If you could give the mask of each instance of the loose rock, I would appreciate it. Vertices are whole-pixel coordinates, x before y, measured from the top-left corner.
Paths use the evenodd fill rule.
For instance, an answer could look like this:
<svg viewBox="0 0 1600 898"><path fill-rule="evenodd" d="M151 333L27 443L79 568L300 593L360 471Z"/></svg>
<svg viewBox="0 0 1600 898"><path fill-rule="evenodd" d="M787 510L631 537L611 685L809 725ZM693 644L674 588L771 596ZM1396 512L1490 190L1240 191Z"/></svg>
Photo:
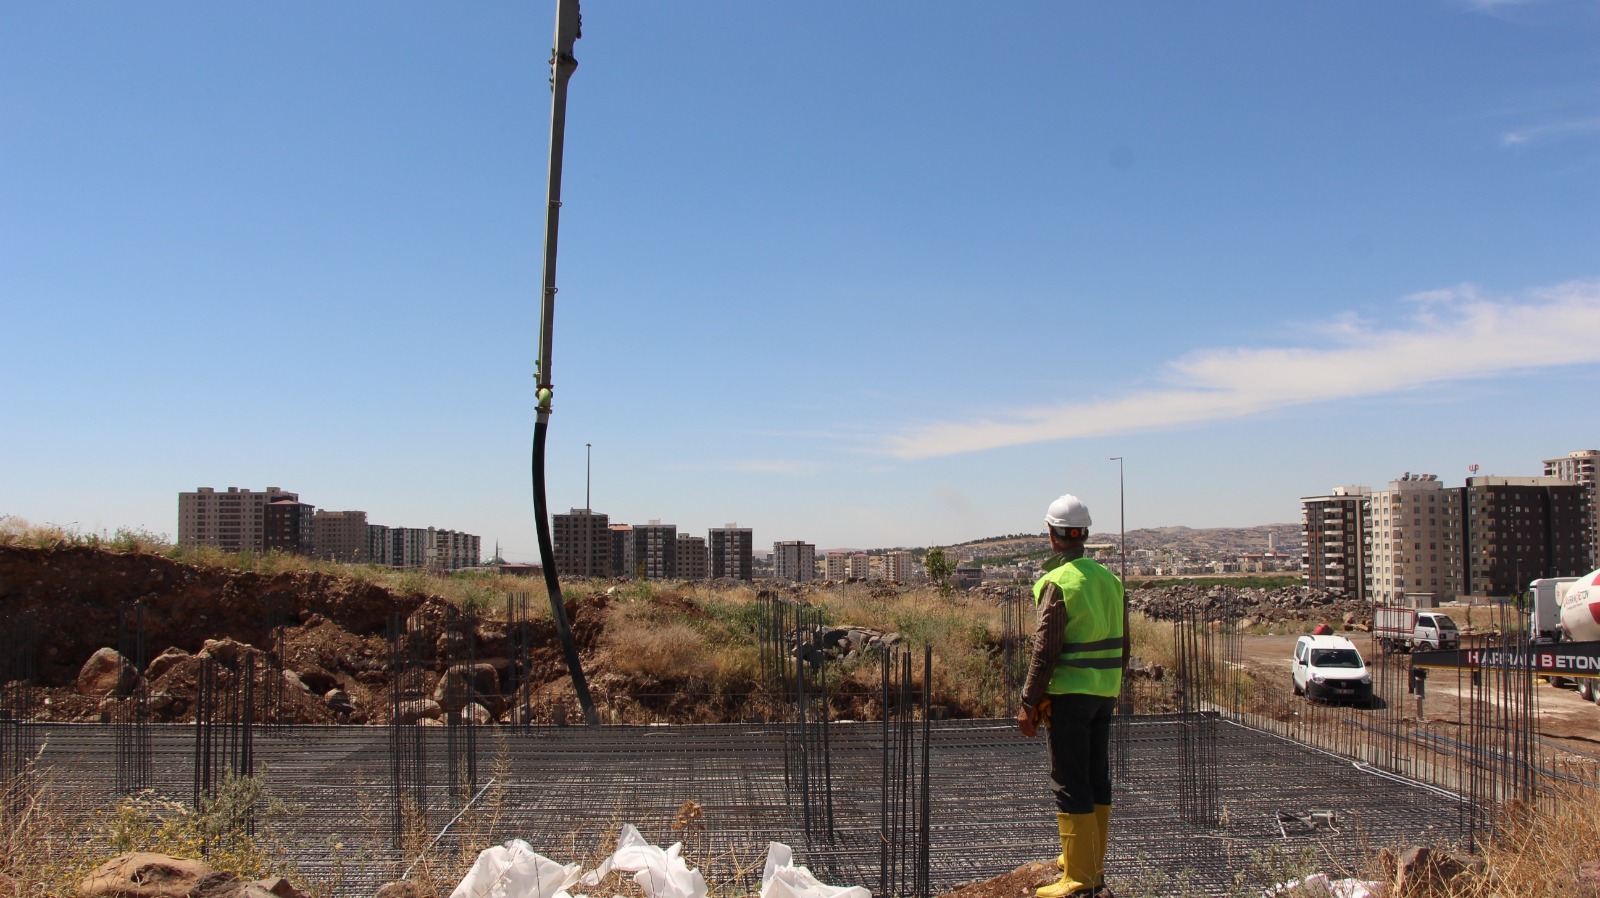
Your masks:
<svg viewBox="0 0 1600 898"><path fill-rule="evenodd" d="M93 697L129 695L138 680L138 673L131 663L115 649L107 647L98 650L85 662L78 675L76 687L79 694Z"/></svg>
<svg viewBox="0 0 1600 898"><path fill-rule="evenodd" d="M94 870L78 887L79 898L220 898L237 890L237 879L228 874L219 873L203 862L178 858L156 853L136 852L119 855Z"/></svg>
<svg viewBox="0 0 1600 898"><path fill-rule="evenodd" d="M400 725L405 725L427 721L438 724L438 718L445 712L439 703L431 699L422 699L404 702L400 705L397 721Z"/></svg>
<svg viewBox="0 0 1600 898"><path fill-rule="evenodd" d="M421 884L411 880L404 880L384 884L375 893L374 898L434 898L433 892Z"/></svg>

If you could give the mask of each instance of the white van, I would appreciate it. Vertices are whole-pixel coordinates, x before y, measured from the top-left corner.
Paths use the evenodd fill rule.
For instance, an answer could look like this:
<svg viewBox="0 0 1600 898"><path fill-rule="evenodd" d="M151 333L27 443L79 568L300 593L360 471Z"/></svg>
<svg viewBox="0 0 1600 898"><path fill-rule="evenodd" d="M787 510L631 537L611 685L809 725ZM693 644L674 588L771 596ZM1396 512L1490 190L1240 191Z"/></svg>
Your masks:
<svg viewBox="0 0 1600 898"><path fill-rule="evenodd" d="M1294 694L1326 701L1349 701L1370 705L1373 700L1372 677L1355 645L1347 638L1329 635L1305 635L1297 640L1292 659L1292 682Z"/></svg>

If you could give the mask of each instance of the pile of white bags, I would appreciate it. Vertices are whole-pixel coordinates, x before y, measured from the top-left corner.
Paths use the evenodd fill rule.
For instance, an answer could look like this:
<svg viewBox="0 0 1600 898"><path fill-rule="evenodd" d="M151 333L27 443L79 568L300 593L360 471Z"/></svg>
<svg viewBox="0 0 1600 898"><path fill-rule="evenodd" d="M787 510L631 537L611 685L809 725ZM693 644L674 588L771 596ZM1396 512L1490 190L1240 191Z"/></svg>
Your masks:
<svg viewBox="0 0 1600 898"><path fill-rule="evenodd" d="M587 898L566 891L577 883L593 889L610 872L634 873L633 879L649 898L707 898L707 884L699 871L688 867L681 855L682 843L675 843L665 849L649 844L632 824L623 826L615 851L596 869L580 876L580 865L562 865L534 852L525 841L518 839L484 850L449 898ZM836 887L821 883L806 867L794 865L792 851L786 844L770 842L763 872L760 898L871 898L870 891L862 887Z"/></svg>
<svg viewBox="0 0 1600 898"><path fill-rule="evenodd" d="M534 852L525 841L519 839L482 851L465 877L451 894L450 898L571 898L565 890L579 881L580 865L562 865Z"/></svg>
<svg viewBox="0 0 1600 898"><path fill-rule="evenodd" d="M1323 873L1316 873L1301 879L1279 884L1264 891L1261 898L1288 898L1292 896L1314 896L1330 898L1383 898L1383 884L1350 878L1334 879Z"/></svg>

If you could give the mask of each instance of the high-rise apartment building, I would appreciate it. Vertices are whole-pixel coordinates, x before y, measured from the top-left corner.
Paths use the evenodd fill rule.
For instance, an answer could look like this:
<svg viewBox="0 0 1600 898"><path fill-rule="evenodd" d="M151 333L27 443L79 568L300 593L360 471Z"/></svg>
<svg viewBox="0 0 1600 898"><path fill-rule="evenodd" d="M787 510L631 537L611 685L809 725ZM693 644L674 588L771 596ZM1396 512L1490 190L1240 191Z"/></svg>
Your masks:
<svg viewBox="0 0 1600 898"><path fill-rule="evenodd" d="M904 584L914 582L919 570L914 554L909 551L897 550L888 552L884 557L884 578L889 581Z"/></svg>
<svg viewBox="0 0 1600 898"><path fill-rule="evenodd" d="M432 541L428 530L424 528L390 527L389 532L391 544L390 552L391 564L396 567L407 568L424 568L429 566L431 545Z"/></svg>
<svg viewBox="0 0 1600 898"><path fill-rule="evenodd" d="M444 529L428 528L429 535L426 556L426 566L435 570L457 570L477 566L481 560L481 541L479 536L458 531Z"/></svg>
<svg viewBox="0 0 1600 898"><path fill-rule="evenodd" d="M1591 555L1589 520L1593 508L1588 485L1552 477L1519 477L1477 476L1468 478L1465 499L1467 525L1464 529L1466 594L1488 596L1507 596L1522 593L1533 578L1579 576L1590 569Z"/></svg>
<svg viewBox="0 0 1600 898"><path fill-rule="evenodd" d="M575 509L566 514L553 515L552 537L557 573L563 576L603 577L612 576L610 525L608 515L596 513L589 509Z"/></svg>
<svg viewBox="0 0 1600 898"><path fill-rule="evenodd" d="M479 536L451 530L434 528L389 527L387 531L389 564L396 567L413 568L426 568L432 570L457 570L478 565L481 559L481 540Z"/></svg>
<svg viewBox="0 0 1600 898"><path fill-rule="evenodd" d="M203 487L179 494L179 542L180 546L211 545L231 552L279 549L352 563L369 563L400 567L425 567L441 570L455 570L479 564L482 543L477 535L437 528L392 528L368 523L365 511L320 511L300 501L298 495L272 486L261 493L229 486L226 493Z"/></svg>
<svg viewBox="0 0 1600 898"><path fill-rule="evenodd" d="M870 571L870 557L865 553L855 553L850 556L848 572L848 579L855 581L865 581L869 579Z"/></svg>
<svg viewBox="0 0 1600 898"><path fill-rule="evenodd" d="M706 539L702 537L679 534L677 538L677 578L684 580L706 580L709 576L710 559Z"/></svg>
<svg viewBox="0 0 1600 898"><path fill-rule="evenodd" d="M678 578L677 559L677 529L675 525L661 524L658 519L646 524L632 526L633 560L636 577L653 580L668 580Z"/></svg>
<svg viewBox="0 0 1600 898"><path fill-rule="evenodd" d="M1459 548L1461 528L1461 488L1445 488L1434 474L1407 475L1389 483L1388 489L1371 492L1368 542L1367 597L1378 603L1399 603L1406 594L1430 594L1437 601L1452 601L1461 590L1462 580Z"/></svg>
<svg viewBox="0 0 1600 898"><path fill-rule="evenodd" d="M785 580L795 582L807 582L815 579L815 545L800 541L774 542L773 551L774 579Z"/></svg>
<svg viewBox="0 0 1600 898"><path fill-rule="evenodd" d="M608 531L611 549L611 577L635 578L642 575L637 573L634 561L634 548L632 538L632 526L624 524L608 526Z"/></svg>
<svg viewBox="0 0 1600 898"><path fill-rule="evenodd" d="M370 524L367 526L366 561L372 564L384 566L395 566L394 555L394 545L390 528L384 525Z"/></svg>
<svg viewBox="0 0 1600 898"><path fill-rule="evenodd" d="M730 523L721 528L709 529L710 577L714 579L725 579L749 580L753 579L753 534L751 528L739 528L736 524Z"/></svg>
<svg viewBox="0 0 1600 898"><path fill-rule="evenodd" d="M336 511L318 510L314 518L315 550L318 557L349 563L362 563L369 560L370 552L367 513L363 511Z"/></svg>
<svg viewBox="0 0 1600 898"><path fill-rule="evenodd" d="M847 554L836 552L825 553L824 560L825 575L824 579L837 582L843 582L849 579L849 559Z"/></svg>
<svg viewBox="0 0 1600 898"><path fill-rule="evenodd" d="M180 492L179 500L178 545L185 547L208 545L230 552L265 551L264 517L268 503L278 499L299 500L298 494L272 486L261 492L229 486L224 493L207 487L201 487L193 492Z"/></svg>
<svg viewBox="0 0 1600 898"><path fill-rule="evenodd" d="M263 548L268 551L280 551L300 555L312 555L314 546L313 525L314 506L287 498L278 498L267 503L263 513Z"/></svg>
<svg viewBox="0 0 1600 898"><path fill-rule="evenodd" d="M1304 536L1303 566L1307 585L1362 599L1367 597L1365 549L1372 491L1368 487L1347 486L1335 488L1329 495L1302 498L1302 528Z"/></svg>
<svg viewBox="0 0 1600 898"><path fill-rule="evenodd" d="M1569 452L1566 457L1544 460L1544 475L1567 482L1584 484L1587 488L1589 500L1587 524L1591 567L1600 567L1600 473L1596 473L1600 465L1600 450L1588 449Z"/></svg>

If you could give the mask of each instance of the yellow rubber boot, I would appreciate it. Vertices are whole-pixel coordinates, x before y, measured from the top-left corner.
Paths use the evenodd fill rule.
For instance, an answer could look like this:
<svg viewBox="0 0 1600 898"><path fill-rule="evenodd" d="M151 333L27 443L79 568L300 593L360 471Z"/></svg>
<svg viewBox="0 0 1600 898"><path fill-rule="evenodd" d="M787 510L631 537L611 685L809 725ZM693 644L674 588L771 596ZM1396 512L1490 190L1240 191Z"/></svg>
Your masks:
<svg viewBox="0 0 1600 898"><path fill-rule="evenodd" d="M1098 846L1095 867L1096 872L1095 885L1096 889L1104 887L1104 859L1108 848L1111 805L1095 805L1094 814L1098 824ZM1056 860L1056 864L1059 869L1066 870L1066 854L1060 854Z"/></svg>
<svg viewBox="0 0 1600 898"><path fill-rule="evenodd" d="M1098 827L1098 842L1093 866L1094 874L1094 885L1097 893L1105 887L1105 857L1107 852L1109 840L1109 829L1112 807L1108 805L1097 805L1093 808Z"/></svg>
<svg viewBox="0 0 1600 898"><path fill-rule="evenodd" d="M1057 818L1062 848L1062 857L1066 860L1060 881L1036 889L1037 898L1068 898L1072 896L1088 896L1092 891L1092 866L1099 840L1097 822L1094 814L1058 814Z"/></svg>

